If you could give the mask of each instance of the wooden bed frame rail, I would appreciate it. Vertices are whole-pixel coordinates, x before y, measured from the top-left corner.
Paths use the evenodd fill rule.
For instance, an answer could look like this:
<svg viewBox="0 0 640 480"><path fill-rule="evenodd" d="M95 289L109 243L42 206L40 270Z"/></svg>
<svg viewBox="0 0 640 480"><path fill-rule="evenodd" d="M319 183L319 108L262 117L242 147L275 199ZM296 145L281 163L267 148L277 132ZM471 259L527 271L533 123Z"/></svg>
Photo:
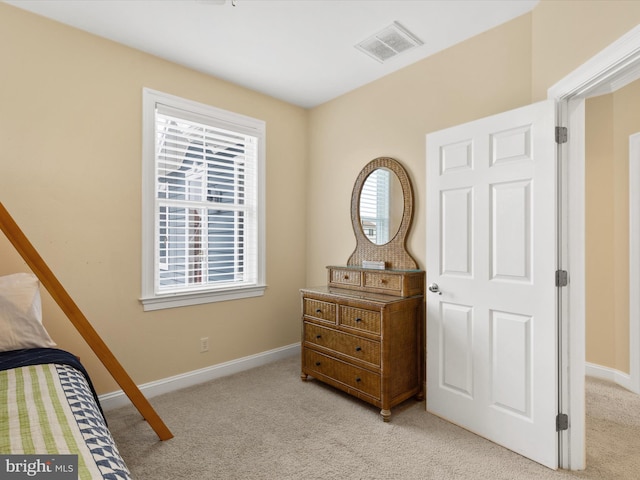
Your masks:
<svg viewBox="0 0 640 480"><path fill-rule="evenodd" d="M0 228L69 319L115 380L162 441L173 438L173 435L130 377L98 334L27 238L10 215L0 201Z"/></svg>

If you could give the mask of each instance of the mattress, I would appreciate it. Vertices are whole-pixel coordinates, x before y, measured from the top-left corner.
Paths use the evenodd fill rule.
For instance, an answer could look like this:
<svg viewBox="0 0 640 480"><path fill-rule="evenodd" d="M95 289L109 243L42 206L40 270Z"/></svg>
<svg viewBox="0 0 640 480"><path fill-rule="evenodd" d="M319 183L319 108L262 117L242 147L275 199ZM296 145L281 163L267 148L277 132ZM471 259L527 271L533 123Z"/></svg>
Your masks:
<svg viewBox="0 0 640 480"><path fill-rule="evenodd" d="M0 354L0 455L77 455L78 479L107 479L111 480L130 479L130 473L121 456L109 430L90 379L77 359L67 352L56 349L28 349Z"/></svg>

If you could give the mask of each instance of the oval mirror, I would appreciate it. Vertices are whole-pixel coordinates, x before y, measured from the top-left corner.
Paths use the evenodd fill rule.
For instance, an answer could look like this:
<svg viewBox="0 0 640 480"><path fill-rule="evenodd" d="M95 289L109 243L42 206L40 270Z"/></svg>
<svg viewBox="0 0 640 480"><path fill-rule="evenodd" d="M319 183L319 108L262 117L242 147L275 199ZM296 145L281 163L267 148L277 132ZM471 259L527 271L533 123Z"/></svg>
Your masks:
<svg viewBox="0 0 640 480"><path fill-rule="evenodd" d="M383 245L387 243L396 235L401 224L404 208L403 190L398 177L392 170L383 167L375 169L367 176L360 193L360 217L361 227L365 236L373 243L377 245Z"/></svg>
<svg viewBox="0 0 640 480"><path fill-rule="evenodd" d="M417 269L417 263L406 249L406 238L411 225L413 214L413 191L407 172L397 160L387 157L379 157L368 163L359 174L354 185L351 201L351 217L356 240L356 247L346 265L358 266L376 264L388 269Z"/></svg>

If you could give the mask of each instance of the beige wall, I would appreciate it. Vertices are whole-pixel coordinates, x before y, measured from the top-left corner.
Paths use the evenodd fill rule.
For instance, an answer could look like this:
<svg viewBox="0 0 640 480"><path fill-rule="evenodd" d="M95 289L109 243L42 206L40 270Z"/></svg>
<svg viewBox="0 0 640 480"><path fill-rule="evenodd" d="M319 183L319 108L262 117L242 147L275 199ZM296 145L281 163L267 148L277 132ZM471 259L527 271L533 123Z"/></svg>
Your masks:
<svg viewBox="0 0 640 480"><path fill-rule="evenodd" d="M629 373L629 150L629 136L640 131L640 80L614 93L589 99L586 103L586 185L587 199L586 203L587 301L587 361Z"/></svg>
<svg viewBox="0 0 640 480"><path fill-rule="evenodd" d="M299 342L299 289L305 279L305 183L307 175L307 111L42 18L0 2L0 187L0 199L136 383L144 383ZM139 302L141 278L141 111L143 86L212 105L267 121L267 290L264 297L144 313ZM99 394L118 388L50 298L44 294L45 325L61 347L80 355L93 375ZM4 237L0 234L0 275L25 270L26 266ZM210 352L199 354L200 337L210 338Z"/></svg>
<svg viewBox="0 0 640 480"><path fill-rule="evenodd" d="M316 108L307 111L49 21L0 3L0 146L0 189L1 199L138 384L294 343L299 340L299 286L326 283L325 265L345 263L355 246L349 211L352 186L361 168L374 157L391 156L404 163L414 184L416 210L408 247L423 268L425 260L425 134L546 98L546 89L640 22L640 2L612 1L542 1L532 12ZM268 291L262 298L143 313L137 299L140 293L140 164L141 90L145 86L265 120L267 124ZM116 388L55 305L45 296L46 325L61 345L81 355L96 379L100 393ZM0 274L25 269L21 260L2 236L0 240ZM199 337L210 336L211 352L198 354Z"/></svg>
<svg viewBox="0 0 640 480"><path fill-rule="evenodd" d="M615 253L614 262L615 273L614 280L615 290L614 294L615 304L614 345L614 355L612 367L618 370L629 373L629 219L629 135L640 132L640 82L636 81L631 85L618 91L613 95L614 131L613 139L614 157L614 182L613 187L614 209L614 238L613 249Z"/></svg>
<svg viewBox="0 0 640 480"><path fill-rule="evenodd" d="M640 23L640 2L627 0L541 0L532 12L532 100L537 101L547 98L547 89Z"/></svg>
<svg viewBox="0 0 640 480"><path fill-rule="evenodd" d="M614 308L616 287L613 281L615 272L613 244L614 240L614 200L613 189L614 181L613 156L613 99L611 94L590 99L586 103L586 168L585 172L586 246L586 339L587 361L601 365L614 366L614 331L613 326L615 318Z"/></svg>

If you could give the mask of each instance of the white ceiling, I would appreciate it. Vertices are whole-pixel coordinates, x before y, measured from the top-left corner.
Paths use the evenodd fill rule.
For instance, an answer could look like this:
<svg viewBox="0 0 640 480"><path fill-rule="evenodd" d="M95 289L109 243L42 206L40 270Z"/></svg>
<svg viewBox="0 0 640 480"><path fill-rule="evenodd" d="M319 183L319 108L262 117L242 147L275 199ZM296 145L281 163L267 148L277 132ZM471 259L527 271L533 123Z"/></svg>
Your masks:
<svg viewBox="0 0 640 480"><path fill-rule="evenodd" d="M311 108L532 10L539 0L234 0L29 0L4 0L9 4L75 27L303 107ZM422 40L423 45L382 64L354 48L356 44L390 25L396 21Z"/></svg>

